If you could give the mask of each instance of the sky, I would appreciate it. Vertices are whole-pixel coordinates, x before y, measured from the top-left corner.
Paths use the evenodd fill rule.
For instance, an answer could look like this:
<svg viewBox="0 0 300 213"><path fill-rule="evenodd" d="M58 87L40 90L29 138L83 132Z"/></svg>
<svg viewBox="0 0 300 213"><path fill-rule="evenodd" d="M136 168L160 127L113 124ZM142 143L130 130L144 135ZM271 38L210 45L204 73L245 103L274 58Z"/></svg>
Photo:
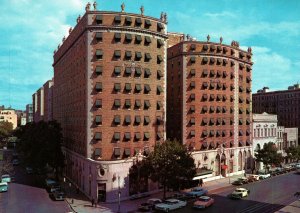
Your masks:
<svg viewBox="0 0 300 213"><path fill-rule="evenodd" d="M225 44L230 44L232 40L238 41L242 49L246 50L251 45L253 57L252 89L253 93L267 85L271 90L284 90L300 81L300 0L294 0L177 0L97 0L98 10L111 11L121 11L120 5L125 2L125 12L140 13L139 6L144 5L146 15L159 18L162 11L166 12L168 16L168 31L188 34L200 41L205 41L208 34L213 42L218 42L221 35ZM32 94L42 86L45 82L53 77L53 52L61 42L63 37L68 35L68 29L75 26L77 17L84 14L87 0L0 0L0 104L17 109L25 109L26 105L32 102Z"/></svg>

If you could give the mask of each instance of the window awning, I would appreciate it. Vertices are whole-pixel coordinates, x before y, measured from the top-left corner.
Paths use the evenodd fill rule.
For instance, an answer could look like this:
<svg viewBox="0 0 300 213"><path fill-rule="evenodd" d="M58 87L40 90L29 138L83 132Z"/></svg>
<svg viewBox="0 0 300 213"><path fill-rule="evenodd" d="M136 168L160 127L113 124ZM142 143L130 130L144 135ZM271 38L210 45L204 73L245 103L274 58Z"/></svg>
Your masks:
<svg viewBox="0 0 300 213"><path fill-rule="evenodd" d="M210 88L215 88L215 83L211 82L210 84Z"/></svg>
<svg viewBox="0 0 300 213"><path fill-rule="evenodd" d="M141 140L141 133L140 132L136 132L135 135L135 139L139 140L140 138Z"/></svg>
<svg viewBox="0 0 300 213"><path fill-rule="evenodd" d="M195 56L191 56L193 57L190 57L190 61L191 63L195 63L196 59Z"/></svg>
<svg viewBox="0 0 300 213"><path fill-rule="evenodd" d="M226 101L227 99L226 95L223 95L223 100Z"/></svg>
<svg viewBox="0 0 300 213"><path fill-rule="evenodd" d="M222 59L221 58L217 58L217 63L220 64L222 63Z"/></svg>
<svg viewBox="0 0 300 213"><path fill-rule="evenodd" d="M157 91L158 93L162 93L163 91L162 87L160 85L158 86L157 87Z"/></svg>
<svg viewBox="0 0 300 213"><path fill-rule="evenodd" d="M142 40L142 39L141 35L137 35L136 34L135 39L137 42L141 42Z"/></svg>
<svg viewBox="0 0 300 213"><path fill-rule="evenodd" d="M114 106L116 107L120 107L121 106L121 102L120 99L115 99L114 102Z"/></svg>
<svg viewBox="0 0 300 213"><path fill-rule="evenodd" d="M96 107L101 107L102 105L102 99L97 99L95 102Z"/></svg>
<svg viewBox="0 0 300 213"><path fill-rule="evenodd" d="M96 82L96 83L95 87L96 91L101 91L102 89L102 82Z"/></svg>
<svg viewBox="0 0 300 213"><path fill-rule="evenodd" d="M131 84L130 83L126 83L125 86L125 90L127 91L131 91L132 87L131 89Z"/></svg>
<svg viewBox="0 0 300 213"><path fill-rule="evenodd" d="M101 66L96 66L96 73L97 75L101 75L103 71L103 67Z"/></svg>
<svg viewBox="0 0 300 213"><path fill-rule="evenodd" d="M215 50L216 49L215 45L210 45L210 50Z"/></svg>
<svg viewBox="0 0 300 213"><path fill-rule="evenodd" d="M147 157L150 153L150 148L149 147L145 147L144 149L144 153Z"/></svg>
<svg viewBox="0 0 300 213"><path fill-rule="evenodd" d="M115 67L114 70L115 75L116 74L120 74L121 72L121 67Z"/></svg>
<svg viewBox="0 0 300 213"><path fill-rule="evenodd" d="M101 15L96 15L96 19L95 17L96 21L102 21L103 20L103 16Z"/></svg>
<svg viewBox="0 0 300 213"><path fill-rule="evenodd" d="M190 124L195 124L195 118L191 118L190 120Z"/></svg>
<svg viewBox="0 0 300 213"><path fill-rule="evenodd" d="M210 100L214 100L215 99L215 95L214 94L210 94Z"/></svg>
<svg viewBox="0 0 300 213"><path fill-rule="evenodd" d="M139 67L135 68L135 74L136 76L140 76L142 73L141 68L137 68Z"/></svg>
<svg viewBox="0 0 300 213"><path fill-rule="evenodd" d="M195 135L195 130L191 130L190 132L190 136L194 137Z"/></svg>
<svg viewBox="0 0 300 213"><path fill-rule="evenodd" d="M220 101L222 99L222 95L218 94L217 97L218 100Z"/></svg>
<svg viewBox="0 0 300 213"><path fill-rule="evenodd" d="M240 63L239 65L240 69L243 69L244 68L244 64Z"/></svg>
<svg viewBox="0 0 300 213"><path fill-rule="evenodd" d="M100 115L96 115L95 120L96 124L98 124L102 123L102 116Z"/></svg>
<svg viewBox="0 0 300 213"><path fill-rule="evenodd" d="M120 124L121 120L120 122L120 115L115 115L114 118L114 123L116 124Z"/></svg>
<svg viewBox="0 0 300 213"><path fill-rule="evenodd" d="M115 83L114 86L114 90L119 91L121 90L121 84L119 83Z"/></svg>
<svg viewBox="0 0 300 213"><path fill-rule="evenodd" d="M121 57L121 51L119 50L115 50L114 52L114 56L117 57Z"/></svg>
<svg viewBox="0 0 300 213"><path fill-rule="evenodd" d="M209 135L208 134L206 130L204 130L203 132L202 130L202 135L205 136Z"/></svg>
<svg viewBox="0 0 300 213"><path fill-rule="evenodd" d="M210 123L213 124L215 123L214 118L210 118Z"/></svg>
<svg viewBox="0 0 300 213"><path fill-rule="evenodd" d="M96 32L96 36L95 34L96 39L102 39L103 33L101 32Z"/></svg>
<svg viewBox="0 0 300 213"><path fill-rule="evenodd" d="M103 51L98 49L97 51L96 49L96 56L102 56L103 55Z"/></svg>
<svg viewBox="0 0 300 213"><path fill-rule="evenodd" d="M222 51L222 47L221 46L217 46L217 51L220 51L218 52Z"/></svg>
<svg viewBox="0 0 300 213"><path fill-rule="evenodd" d="M131 105L131 100L130 99L126 99L125 101L125 105L128 109Z"/></svg>
<svg viewBox="0 0 300 213"><path fill-rule="evenodd" d="M210 63L215 63L215 58L211 57L210 59Z"/></svg>
<svg viewBox="0 0 300 213"><path fill-rule="evenodd" d="M145 84L144 86L144 90L147 92L150 92L151 90L151 89L149 84Z"/></svg>
<svg viewBox="0 0 300 213"><path fill-rule="evenodd" d="M208 83L207 82L203 82L203 86L204 88L208 87Z"/></svg>
<svg viewBox="0 0 300 213"><path fill-rule="evenodd" d="M144 138L146 139L150 139L150 133L148 132L144 132Z"/></svg>
<svg viewBox="0 0 300 213"><path fill-rule="evenodd" d="M141 85L142 84L136 84L135 86L135 90L139 92L140 91L142 90Z"/></svg>
<svg viewBox="0 0 300 213"><path fill-rule="evenodd" d="M144 100L144 105L146 108L150 108L151 104L150 106L150 101L148 100Z"/></svg>
<svg viewBox="0 0 300 213"><path fill-rule="evenodd" d="M190 111L193 112L195 112L195 106L193 105L190 106Z"/></svg>
<svg viewBox="0 0 300 213"><path fill-rule="evenodd" d="M214 130L210 130L210 135L213 136L214 136L215 133Z"/></svg>
<svg viewBox="0 0 300 213"><path fill-rule="evenodd" d="M131 124L131 116L130 115L126 115L125 118L125 123L129 124L130 122Z"/></svg>
<svg viewBox="0 0 300 213"><path fill-rule="evenodd" d="M163 77L163 75L161 71L162 70L157 70L157 77L159 78Z"/></svg>
<svg viewBox="0 0 300 213"><path fill-rule="evenodd" d="M114 19L115 24L116 23L120 23L121 21L121 16L115 16Z"/></svg>
<svg viewBox="0 0 300 213"><path fill-rule="evenodd" d="M209 147L208 146L207 142L202 142L201 147L205 148Z"/></svg>
<svg viewBox="0 0 300 213"><path fill-rule="evenodd" d="M97 157L101 157L102 155L102 154L101 150L102 152L101 148L96 148L94 152L94 156Z"/></svg>
<svg viewBox="0 0 300 213"><path fill-rule="evenodd" d="M243 131L241 130L239 130L239 136L243 136Z"/></svg>
<svg viewBox="0 0 300 213"><path fill-rule="evenodd" d="M135 21L136 25L141 25L142 23L142 22L141 18L136 18Z"/></svg>
<svg viewBox="0 0 300 213"><path fill-rule="evenodd" d="M220 106L217 106L217 112L219 112L219 114L222 110Z"/></svg>
<svg viewBox="0 0 300 213"><path fill-rule="evenodd" d="M163 105L161 101L157 101L157 105L159 108L163 107Z"/></svg>
<svg viewBox="0 0 300 213"><path fill-rule="evenodd" d="M131 68L130 67L126 67L125 69L125 73L126 75L130 75L131 73Z"/></svg>
<svg viewBox="0 0 300 213"><path fill-rule="evenodd" d="M121 33L115 33L114 36L114 38L119 40L120 38L121 40Z"/></svg>
<svg viewBox="0 0 300 213"><path fill-rule="evenodd" d="M235 62L233 61L231 61L231 66L234 66L235 64Z"/></svg>
<svg viewBox="0 0 300 213"><path fill-rule="evenodd" d="M245 144L241 141L239 141L239 146L243 146Z"/></svg>
<svg viewBox="0 0 300 213"><path fill-rule="evenodd" d="M191 81L190 83L190 87L195 88L195 81Z"/></svg>
<svg viewBox="0 0 300 213"><path fill-rule="evenodd" d="M202 109L202 111L207 111L208 110L207 106L203 106Z"/></svg>
<svg viewBox="0 0 300 213"><path fill-rule="evenodd" d="M195 100L195 94L193 93L191 94L190 95L190 99Z"/></svg>
<svg viewBox="0 0 300 213"><path fill-rule="evenodd" d="M144 122L147 124L151 123L150 122L150 117L149 116L145 116L144 118Z"/></svg>
<svg viewBox="0 0 300 213"><path fill-rule="evenodd" d="M208 50L208 45L204 44L202 49L205 51Z"/></svg>
<svg viewBox="0 0 300 213"><path fill-rule="evenodd" d="M157 132L157 138L160 139L163 137L161 132Z"/></svg>
<svg viewBox="0 0 300 213"><path fill-rule="evenodd" d="M157 46L160 47L164 45L164 44L163 40L159 39L157 39Z"/></svg>
<svg viewBox="0 0 300 213"><path fill-rule="evenodd" d="M151 60L152 58L150 54L151 53L145 53L145 57L147 60Z"/></svg>
<svg viewBox="0 0 300 213"><path fill-rule="evenodd" d="M251 77L249 76L246 77L248 84L251 80Z"/></svg>
<svg viewBox="0 0 300 213"><path fill-rule="evenodd" d="M146 27L147 26L151 26L152 25L150 20L146 19L145 22Z"/></svg>
<svg viewBox="0 0 300 213"><path fill-rule="evenodd" d="M135 100L135 107L140 108L141 106L141 101L139 100Z"/></svg>
<svg viewBox="0 0 300 213"><path fill-rule="evenodd" d="M191 69L190 72L191 75L195 75L195 69Z"/></svg>
<svg viewBox="0 0 300 213"><path fill-rule="evenodd" d="M203 63L207 63L208 62L208 58L207 57L203 57L202 61Z"/></svg>
<svg viewBox="0 0 300 213"><path fill-rule="evenodd" d="M212 113L215 109L214 106L210 106L210 110Z"/></svg>
<svg viewBox="0 0 300 213"><path fill-rule="evenodd" d="M239 119L239 124L242 125L243 124L243 120L241 119Z"/></svg>
<svg viewBox="0 0 300 213"><path fill-rule="evenodd" d="M125 54L126 58L131 58L132 56L132 55L131 51L126 51ZM130 67L130 69L131 69L131 68Z"/></svg>
<svg viewBox="0 0 300 213"><path fill-rule="evenodd" d="M139 59L143 58L142 57L142 56L141 52L135 52L135 57Z"/></svg>
<svg viewBox="0 0 300 213"><path fill-rule="evenodd" d="M223 109L223 113L225 113L227 111L226 106L223 106L222 111Z"/></svg>
<svg viewBox="0 0 300 213"><path fill-rule="evenodd" d="M207 124L208 122L209 121L205 118L203 118L202 121L203 124Z"/></svg>
<svg viewBox="0 0 300 213"><path fill-rule="evenodd" d="M196 49L196 45L195 44L191 44L190 47L191 50L195 50Z"/></svg>

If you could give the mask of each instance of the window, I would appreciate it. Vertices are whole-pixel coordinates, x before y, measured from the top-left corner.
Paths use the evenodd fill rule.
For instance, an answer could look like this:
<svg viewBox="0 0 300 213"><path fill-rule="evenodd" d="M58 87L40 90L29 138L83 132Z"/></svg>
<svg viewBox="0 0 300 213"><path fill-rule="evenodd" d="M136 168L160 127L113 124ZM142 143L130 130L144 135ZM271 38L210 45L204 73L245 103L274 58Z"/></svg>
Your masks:
<svg viewBox="0 0 300 213"><path fill-rule="evenodd" d="M163 40L159 39L157 39L157 48L159 48L163 46L164 44Z"/></svg>
<svg viewBox="0 0 300 213"><path fill-rule="evenodd" d="M131 133L130 132L126 132L125 131L124 136L125 141L130 141L131 139Z"/></svg>
<svg viewBox="0 0 300 213"><path fill-rule="evenodd" d="M95 124L97 125L101 125L102 123L102 116L100 115L96 115L95 118Z"/></svg>
<svg viewBox="0 0 300 213"><path fill-rule="evenodd" d="M125 118L125 123L126 125L130 125L131 121L131 116L130 115L126 115Z"/></svg>
<svg viewBox="0 0 300 213"><path fill-rule="evenodd" d="M142 57L142 56L141 52L135 52L135 60L140 61Z"/></svg>
<svg viewBox="0 0 300 213"><path fill-rule="evenodd" d="M204 89L208 88L208 83L207 82L203 82L202 86Z"/></svg>
<svg viewBox="0 0 300 213"><path fill-rule="evenodd" d="M202 113L206 113L208 110L207 106L203 106L202 109Z"/></svg>
<svg viewBox="0 0 300 213"><path fill-rule="evenodd" d="M193 92L190 96L190 100L193 101L195 100L195 94Z"/></svg>
<svg viewBox="0 0 300 213"><path fill-rule="evenodd" d="M96 32L96 33L95 37L97 42L102 42L103 40L103 33L101 32Z"/></svg>
<svg viewBox="0 0 300 213"><path fill-rule="evenodd" d="M144 109L148 109L152 106L151 105L149 100L144 100Z"/></svg>
<svg viewBox="0 0 300 213"><path fill-rule="evenodd" d="M141 133L139 132L135 132L135 141L139 141L141 138Z"/></svg>
<svg viewBox="0 0 300 213"><path fill-rule="evenodd" d="M99 49L97 49L96 52L96 59L99 60L103 59L103 51Z"/></svg>
<svg viewBox="0 0 300 213"><path fill-rule="evenodd" d="M120 148L114 148L114 156L115 158L119 158L121 154L121 152ZM115 138L115 140L116 140L116 139ZM120 139L119 138L119 140L120 140Z"/></svg>
<svg viewBox="0 0 300 213"><path fill-rule="evenodd" d="M121 121L121 119L120 115L116 115L114 116L114 120L113 120L115 125L120 125Z"/></svg>
<svg viewBox="0 0 300 213"><path fill-rule="evenodd" d="M151 42L151 38L149 36L145 36L145 40L144 41L145 45L149 45Z"/></svg>
<svg viewBox="0 0 300 213"><path fill-rule="evenodd" d="M163 75L161 71L162 70L157 70L157 79L160 80L163 76Z"/></svg>
<svg viewBox="0 0 300 213"><path fill-rule="evenodd" d="M208 49L208 45L204 44L202 48L203 51L207 51Z"/></svg>
<svg viewBox="0 0 300 213"><path fill-rule="evenodd" d="M145 78L149 78L151 74L151 73L150 69L146 68L144 70L144 76Z"/></svg>
<svg viewBox="0 0 300 213"><path fill-rule="evenodd" d="M130 60L132 56L132 55L131 51L125 51L125 56L126 60Z"/></svg>
<svg viewBox="0 0 300 213"><path fill-rule="evenodd" d="M157 132L157 140L159 140L163 138L163 136L161 132Z"/></svg>
<svg viewBox="0 0 300 213"><path fill-rule="evenodd" d="M101 108L102 106L102 99L97 99L95 102L95 107L97 108Z"/></svg>
<svg viewBox="0 0 300 213"><path fill-rule="evenodd" d="M208 95L207 94L203 94L202 99L202 101L207 101L208 97Z"/></svg>
<svg viewBox="0 0 300 213"><path fill-rule="evenodd" d="M100 132L96 132L94 136L94 139L98 141L101 140L102 140L102 133Z"/></svg>
<svg viewBox="0 0 300 213"><path fill-rule="evenodd" d="M213 113L215 110L214 106L210 106L210 113Z"/></svg>
<svg viewBox="0 0 300 213"><path fill-rule="evenodd" d="M148 85L150 84L145 84L144 87L144 92L145 94L149 94L151 90L150 86Z"/></svg>
<svg viewBox="0 0 300 213"><path fill-rule="evenodd" d="M141 117L139 116L135 116L134 124L135 123L137 125L139 125L141 122Z"/></svg>
<svg viewBox="0 0 300 213"><path fill-rule="evenodd" d="M161 101L157 101L157 110L161 110L163 106Z"/></svg>
<svg viewBox="0 0 300 213"><path fill-rule="evenodd" d="M125 148L124 151L124 156L126 157L130 157L131 153L131 152L130 148ZM125 134L125 136L126 136L126 135Z"/></svg>
<svg viewBox="0 0 300 213"><path fill-rule="evenodd" d="M140 44L142 42L142 38L141 35L136 35L135 38L135 42L136 44Z"/></svg>
<svg viewBox="0 0 300 213"><path fill-rule="evenodd" d="M100 148L95 148L94 153L94 158L97 159L102 157L102 149Z"/></svg>
<svg viewBox="0 0 300 213"><path fill-rule="evenodd" d="M139 67L135 68L135 77L140 77L142 73L141 68L137 68Z"/></svg>
<svg viewBox="0 0 300 213"><path fill-rule="evenodd" d="M163 60L162 56L160 55L158 55L157 58L157 64L160 64Z"/></svg>
<svg viewBox="0 0 300 213"><path fill-rule="evenodd" d="M142 89L141 86L141 84L136 84L135 87L135 91L136 93L140 93Z"/></svg>
<svg viewBox="0 0 300 213"><path fill-rule="evenodd" d="M211 57L210 60L210 64L214 64L215 62L215 58Z"/></svg>
<svg viewBox="0 0 300 213"><path fill-rule="evenodd" d="M145 26L145 28L149 28L152 24L151 25L151 21L146 19L144 24Z"/></svg>
<svg viewBox="0 0 300 213"><path fill-rule="evenodd" d="M101 66L96 66L96 71L95 69L96 75L100 76L98 75L102 75L103 69L103 67Z"/></svg>
<svg viewBox="0 0 300 213"><path fill-rule="evenodd" d="M121 40L121 33L116 33L115 32L114 37L115 42L120 42Z"/></svg>
<svg viewBox="0 0 300 213"><path fill-rule="evenodd" d="M156 119L156 123L157 125L161 125L163 122L162 123L162 118L159 116L157 116Z"/></svg>
<svg viewBox="0 0 300 213"><path fill-rule="evenodd" d="M102 92L102 82L96 82L95 89L97 92Z"/></svg>
<svg viewBox="0 0 300 213"><path fill-rule="evenodd" d="M215 95L214 94L210 94L210 101L214 101L215 97Z"/></svg>
<svg viewBox="0 0 300 213"><path fill-rule="evenodd" d="M95 21L96 19L96 24L102 24L103 20L103 16L101 15L96 15Z"/></svg>
<svg viewBox="0 0 300 213"><path fill-rule="evenodd" d="M190 124L193 125L195 125L195 118L193 116L190 120Z"/></svg>
<svg viewBox="0 0 300 213"><path fill-rule="evenodd" d="M139 27L141 26L142 22L141 18L136 18L135 21L135 25Z"/></svg>
<svg viewBox="0 0 300 213"><path fill-rule="evenodd" d="M190 61L191 63L195 63L196 61L196 60L195 56L191 56L193 57L190 57Z"/></svg>
<svg viewBox="0 0 300 213"><path fill-rule="evenodd" d="M121 74L121 67L115 67L114 70L114 75L116 76L120 76Z"/></svg>
<svg viewBox="0 0 300 213"><path fill-rule="evenodd" d="M195 73L195 69L193 69L190 71L190 75L193 77L194 77L196 72Z"/></svg>
<svg viewBox="0 0 300 213"><path fill-rule="evenodd" d="M116 92L120 92L121 88L121 84L119 83L114 83L114 91Z"/></svg>
<svg viewBox="0 0 300 213"><path fill-rule="evenodd" d="M201 122L202 126L206 126L208 124L208 120L205 118L202 119L202 124Z"/></svg>
<svg viewBox="0 0 300 213"><path fill-rule="evenodd" d="M148 116L144 116L144 125L148 125L150 122L150 117Z"/></svg>
<svg viewBox="0 0 300 213"><path fill-rule="evenodd" d="M129 93L130 91L131 93L132 87L131 89L131 84L130 83L126 83L125 86L125 91Z"/></svg>
<svg viewBox="0 0 300 213"><path fill-rule="evenodd" d="M145 62L149 62L152 58L150 54L151 53L145 53Z"/></svg>
<svg viewBox="0 0 300 213"><path fill-rule="evenodd" d="M227 110L225 106L222 107L222 112L225 113L226 113Z"/></svg>
<svg viewBox="0 0 300 213"><path fill-rule="evenodd" d="M126 109L130 109L131 107L131 100L130 99L126 99L125 102L125 107Z"/></svg>
<svg viewBox="0 0 300 213"><path fill-rule="evenodd" d="M190 84L190 88L194 89L195 87L195 81L191 81Z"/></svg>
<svg viewBox="0 0 300 213"><path fill-rule="evenodd" d="M160 32L164 29L164 28L163 24L158 22L157 25L157 31Z"/></svg>
<svg viewBox="0 0 300 213"><path fill-rule="evenodd" d="M163 91L162 87L160 86L161 85L157 86L157 95L160 95Z"/></svg>
<svg viewBox="0 0 300 213"><path fill-rule="evenodd" d="M115 49L114 54L115 59L120 59L121 57L121 51L120 50L116 50Z"/></svg>
<svg viewBox="0 0 300 213"><path fill-rule="evenodd" d="M150 139L150 133L148 132L144 132L144 140L147 141Z"/></svg>
<svg viewBox="0 0 300 213"><path fill-rule="evenodd" d="M131 68L130 67L126 67L125 70L125 74L126 76L130 76L132 71L131 72Z"/></svg>
<svg viewBox="0 0 300 213"><path fill-rule="evenodd" d="M114 107L116 108L120 108L121 106L121 100L119 99L115 99L114 102Z"/></svg>
<svg viewBox="0 0 300 213"><path fill-rule="evenodd" d="M114 136L113 136L115 141L119 141L120 139L120 132L114 132Z"/></svg>
<svg viewBox="0 0 300 213"><path fill-rule="evenodd" d="M215 87L215 83L211 82L210 85L210 89L214 89Z"/></svg>
<svg viewBox="0 0 300 213"><path fill-rule="evenodd" d="M125 17L125 22L126 26L130 26L132 22L132 18L130 17Z"/></svg>
<svg viewBox="0 0 300 213"><path fill-rule="evenodd" d="M195 130L191 130L190 133L190 137L195 137Z"/></svg>
<svg viewBox="0 0 300 213"><path fill-rule="evenodd" d="M207 57L203 57L202 62L202 64L207 64L208 62L208 58Z"/></svg>
<svg viewBox="0 0 300 213"><path fill-rule="evenodd" d="M114 24L119 25L121 22L121 17L122 16L118 15L114 17Z"/></svg>
<svg viewBox="0 0 300 213"><path fill-rule="evenodd" d="M135 100L135 107L136 109L140 109L141 107L141 101L139 100Z"/></svg>

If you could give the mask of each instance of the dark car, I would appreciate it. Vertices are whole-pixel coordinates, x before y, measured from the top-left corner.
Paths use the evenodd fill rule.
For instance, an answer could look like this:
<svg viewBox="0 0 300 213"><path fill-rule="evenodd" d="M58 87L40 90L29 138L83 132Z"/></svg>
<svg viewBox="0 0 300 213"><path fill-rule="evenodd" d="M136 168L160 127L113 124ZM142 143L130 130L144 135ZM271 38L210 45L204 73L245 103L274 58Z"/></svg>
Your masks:
<svg viewBox="0 0 300 213"><path fill-rule="evenodd" d="M58 201L63 201L65 198L65 194L62 190L59 190L55 191L49 194L49 195L53 200Z"/></svg>
<svg viewBox="0 0 300 213"><path fill-rule="evenodd" d="M243 185L243 181L238 179L238 180L233 181L232 184L233 185Z"/></svg>

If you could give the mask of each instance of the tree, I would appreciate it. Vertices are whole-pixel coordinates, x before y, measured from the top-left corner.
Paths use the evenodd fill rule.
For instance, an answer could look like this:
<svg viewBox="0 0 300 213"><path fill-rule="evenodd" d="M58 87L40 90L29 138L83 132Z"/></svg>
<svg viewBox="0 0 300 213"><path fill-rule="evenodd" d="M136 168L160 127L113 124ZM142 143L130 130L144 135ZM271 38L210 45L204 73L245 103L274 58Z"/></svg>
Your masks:
<svg viewBox="0 0 300 213"><path fill-rule="evenodd" d="M287 158L293 161L297 161L297 163L300 159L300 146L295 146L297 147L291 146L293 147L287 147L289 148L285 149L285 151L287 154Z"/></svg>
<svg viewBox="0 0 300 213"><path fill-rule="evenodd" d="M154 149L145 160L144 165L147 169L150 178L154 181L159 181L163 185L164 193L164 199L166 196L166 188L178 188L180 182L184 180L191 181L196 174L196 170L194 160L189 152L188 152L186 147L177 141L172 141L168 140L163 143L156 145Z"/></svg>
<svg viewBox="0 0 300 213"><path fill-rule="evenodd" d="M20 143L18 148L24 157L25 163L36 169L43 169L47 165L48 165L55 169L56 176L58 173L59 169L64 166L64 159L61 148L62 142L62 137L61 128L59 124L55 121L46 122L42 121L36 123L29 123L22 127L18 129L14 134L20 139Z"/></svg>
<svg viewBox="0 0 300 213"><path fill-rule="evenodd" d="M262 149L260 149L256 150L255 157L256 157L256 161L261 162L263 163L266 169L267 169L268 165L273 165L271 164L278 165L282 162L283 158L281 154L282 153L277 153L277 149L275 144L271 142L268 143L265 143Z"/></svg>
<svg viewBox="0 0 300 213"><path fill-rule="evenodd" d="M12 163L12 159L9 157L4 157L3 159L3 153L0 153L2 159L0 159L0 176L4 174L7 174L14 175L14 169Z"/></svg>
<svg viewBox="0 0 300 213"><path fill-rule="evenodd" d="M12 132L13 128L13 124L11 122L5 121L1 121L0 124L0 139L3 138L10 136Z"/></svg>

